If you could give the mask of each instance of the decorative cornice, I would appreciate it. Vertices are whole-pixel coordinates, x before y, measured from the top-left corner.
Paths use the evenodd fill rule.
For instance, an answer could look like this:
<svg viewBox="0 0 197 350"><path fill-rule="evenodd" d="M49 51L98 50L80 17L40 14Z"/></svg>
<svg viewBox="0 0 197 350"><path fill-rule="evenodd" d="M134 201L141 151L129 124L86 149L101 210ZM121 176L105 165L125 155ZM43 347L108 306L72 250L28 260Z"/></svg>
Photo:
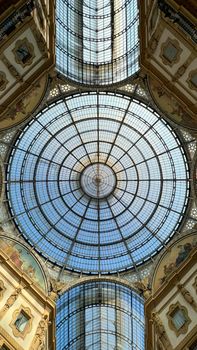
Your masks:
<svg viewBox="0 0 197 350"><path fill-rule="evenodd" d="M164 13L165 17L169 18L173 23L177 23L181 28L183 30L188 34L190 35L191 40L193 40L196 44L197 42L197 31L194 25L183 15L178 11L177 11L170 6L165 0L158 0L158 5L160 10Z"/></svg>
<svg viewBox="0 0 197 350"><path fill-rule="evenodd" d="M22 290L22 286L18 286L12 294L10 295L5 303L5 304L0 312L0 319L4 317L5 314L13 304L14 304Z"/></svg>
<svg viewBox="0 0 197 350"><path fill-rule="evenodd" d="M23 271L19 270L16 266L6 254L0 249L0 260L1 264L4 264L15 276L16 274L17 279L20 280L21 285L27 286L31 291L35 298L36 297L37 298L43 303L51 309L52 307L54 310L55 305L54 301L39 288L37 287L36 283L31 280Z"/></svg>
<svg viewBox="0 0 197 350"><path fill-rule="evenodd" d="M18 350L24 350L13 338L13 337L8 334L5 329L0 326L0 334L8 343L10 345L14 348L11 349Z"/></svg>

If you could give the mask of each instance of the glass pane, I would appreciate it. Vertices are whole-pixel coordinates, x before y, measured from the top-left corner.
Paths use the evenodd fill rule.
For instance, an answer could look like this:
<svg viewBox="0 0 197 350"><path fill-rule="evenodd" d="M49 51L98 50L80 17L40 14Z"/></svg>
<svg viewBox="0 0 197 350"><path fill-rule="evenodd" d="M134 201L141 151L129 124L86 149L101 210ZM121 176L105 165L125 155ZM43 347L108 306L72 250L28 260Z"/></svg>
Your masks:
<svg viewBox="0 0 197 350"><path fill-rule="evenodd" d="M57 302L56 335L57 342L56 344L57 350L68 349L76 349L101 350L99 349L112 350L116 349L123 350L144 350L144 310L143 299L136 293L127 287L110 282L89 282L75 287L61 295Z"/></svg>
<svg viewBox="0 0 197 350"><path fill-rule="evenodd" d="M17 329L19 332L23 332L29 320L28 316L22 312L17 316L16 322L15 320L15 325Z"/></svg>
<svg viewBox="0 0 197 350"><path fill-rule="evenodd" d="M138 57L139 55L138 20L138 16L137 0L112 1L106 0L96 0L92 1L88 0L84 1L78 0L64 1L66 0L57 0L56 5L56 66L59 72L74 81L90 85L101 85L112 84L126 79L138 71L139 67Z"/></svg>
<svg viewBox="0 0 197 350"><path fill-rule="evenodd" d="M106 93L85 93L68 97L64 100L59 100L43 110L24 128L14 146L10 156L7 175L7 186L10 209L16 223L26 239L45 257L57 265L66 269L91 273L111 273L131 268L142 263L158 252L166 243L178 228L186 208L189 190L189 175L186 156L178 138L169 125L157 113L138 101L133 101L130 97Z"/></svg>

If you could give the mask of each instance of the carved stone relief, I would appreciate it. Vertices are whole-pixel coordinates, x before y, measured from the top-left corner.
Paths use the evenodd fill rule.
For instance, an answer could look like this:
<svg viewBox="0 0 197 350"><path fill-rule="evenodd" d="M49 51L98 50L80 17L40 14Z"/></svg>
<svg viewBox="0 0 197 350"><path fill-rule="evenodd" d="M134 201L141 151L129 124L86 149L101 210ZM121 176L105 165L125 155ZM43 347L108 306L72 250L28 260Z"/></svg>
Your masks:
<svg viewBox="0 0 197 350"><path fill-rule="evenodd" d="M5 287L3 281L0 281L0 300L1 300L3 296L5 291Z"/></svg>
<svg viewBox="0 0 197 350"><path fill-rule="evenodd" d="M160 349L162 344L163 349L173 350L167 334L164 327L162 322L157 312L153 312L152 315L152 319L154 326L155 324L155 328L156 334L158 339L157 340L158 344L160 344Z"/></svg>
<svg viewBox="0 0 197 350"><path fill-rule="evenodd" d="M12 76L18 81L22 78L21 77L19 73L18 73L16 69L10 62L4 54L2 54L1 57L2 60L5 65L8 69Z"/></svg>
<svg viewBox="0 0 197 350"><path fill-rule="evenodd" d="M185 300L193 307L196 312L197 310L197 304L194 299L190 293L182 284L178 284L178 286L177 286Z"/></svg>
<svg viewBox="0 0 197 350"><path fill-rule="evenodd" d="M42 349L42 347L44 344L46 333L48 326L49 321L48 320L48 316L49 315L45 314L40 321L37 328L36 333L33 339L33 341L31 347L32 350Z"/></svg>
<svg viewBox="0 0 197 350"><path fill-rule="evenodd" d="M22 289L19 287L17 288L16 288L14 292L9 296L5 304L0 312L0 320L3 317L8 310L14 303L17 299L19 295L20 294Z"/></svg>
<svg viewBox="0 0 197 350"><path fill-rule="evenodd" d="M8 81L4 72L0 71L0 91L1 91L5 90L8 83Z"/></svg>
<svg viewBox="0 0 197 350"><path fill-rule="evenodd" d="M187 80L187 82L190 88L197 91L197 69L192 71L191 71Z"/></svg>
<svg viewBox="0 0 197 350"><path fill-rule="evenodd" d="M197 278L196 276L195 281L193 285L193 286L197 294Z"/></svg>

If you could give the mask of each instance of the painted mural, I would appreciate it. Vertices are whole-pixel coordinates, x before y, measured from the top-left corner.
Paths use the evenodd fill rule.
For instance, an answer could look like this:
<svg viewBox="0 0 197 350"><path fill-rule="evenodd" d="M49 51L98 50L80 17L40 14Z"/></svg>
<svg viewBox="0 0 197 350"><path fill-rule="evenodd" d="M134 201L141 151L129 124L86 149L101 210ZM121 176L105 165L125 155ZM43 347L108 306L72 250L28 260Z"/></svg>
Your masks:
<svg viewBox="0 0 197 350"><path fill-rule="evenodd" d="M7 110L5 115L0 116L0 129L6 129L20 123L26 119L31 115L41 102L46 92L48 79L47 80L47 76L44 76L34 84L30 92L26 94L23 98L10 107L8 111Z"/></svg>
<svg viewBox="0 0 197 350"><path fill-rule="evenodd" d="M197 118L186 112L185 110L171 94L167 92L162 84L156 80L151 78L149 78L150 91L155 102L161 110L168 115L168 116L173 122L177 123L183 127L189 128L193 130L197 131Z"/></svg>
<svg viewBox="0 0 197 350"><path fill-rule="evenodd" d="M156 270L153 280L153 291L157 290L171 275L171 273L175 271L181 264L189 255L192 250L196 247L197 247L197 234L192 234L194 235L190 235L186 236L179 240L169 248L168 252L165 253L161 259L161 260Z"/></svg>
<svg viewBox="0 0 197 350"><path fill-rule="evenodd" d="M45 280L43 273L39 265L31 253L21 244L20 244L13 240L7 238L1 237L0 238L0 249L9 256L11 260L16 266L18 268L27 274L36 284L39 287L43 290L46 291L46 287Z"/></svg>

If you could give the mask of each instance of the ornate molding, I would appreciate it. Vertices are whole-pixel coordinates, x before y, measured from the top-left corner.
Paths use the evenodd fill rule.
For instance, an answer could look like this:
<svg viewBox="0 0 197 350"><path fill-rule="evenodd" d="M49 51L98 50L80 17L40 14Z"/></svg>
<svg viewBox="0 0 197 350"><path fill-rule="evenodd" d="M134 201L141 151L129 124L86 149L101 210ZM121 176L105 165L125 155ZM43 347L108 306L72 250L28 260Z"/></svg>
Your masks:
<svg viewBox="0 0 197 350"><path fill-rule="evenodd" d="M135 282L133 283L136 288L142 293L145 299L148 299L151 295L151 290L149 286L149 281L148 277L146 277L140 281Z"/></svg>
<svg viewBox="0 0 197 350"><path fill-rule="evenodd" d="M196 69L192 71L191 71L188 77L187 82L189 86L190 89L197 91L197 69ZM191 79L195 78L196 79L196 83L194 80Z"/></svg>
<svg viewBox="0 0 197 350"><path fill-rule="evenodd" d="M157 312L153 312L152 315L151 319L153 323L155 326L156 333L158 338L157 341L159 346L157 346L166 350L172 350L172 346L170 342L164 327L162 322Z"/></svg>
<svg viewBox="0 0 197 350"><path fill-rule="evenodd" d="M8 81L6 77L6 74L4 72L0 71L0 91L1 91L5 90L8 83Z"/></svg>
<svg viewBox="0 0 197 350"><path fill-rule="evenodd" d="M197 311L197 304L194 299L190 293L182 284L178 284L177 286L181 293L184 299L192 306L195 311Z"/></svg>
<svg viewBox="0 0 197 350"><path fill-rule="evenodd" d="M20 74L18 72L14 66L12 65L4 54L2 54L0 58L1 58L3 62L8 69L11 74L15 79L19 81L21 78Z"/></svg>
<svg viewBox="0 0 197 350"><path fill-rule="evenodd" d="M19 295L21 292L22 288L20 286L16 288L14 292L10 295L1 311L0 312L0 319L4 317L5 314L8 310L14 303L17 299Z"/></svg>
<svg viewBox="0 0 197 350"><path fill-rule="evenodd" d="M13 335L16 337L20 337L23 339L26 337L27 333L31 332L32 328L32 322L33 316L29 307L24 307L22 304L19 309L15 310L12 316L12 320L10 324L10 326L12 329ZM28 321L27 322L23 330L21 331L17 329L16 325L17 317L22 313L26 316Z"/></svg>
<svg viewBox="0 0 197 350"><path fill-rule="evenodd" d="M3 297L4 293L6 289L4 285L4 283L1 279L0 281L0 301Z"/></svg>
<svg viewBox="0 0 197 350"><path fill-rule="evenodd" d="M168 37L166 41L161 45L160 58L161 58L164 65L168 65L172 67L174 64L179 62L182 50L179 43L176 39L173 39Z"/></svg>
<svg viewBox="0 0 197 350"><path fill-rule="evenodd" d="M44 344L46 332L48 328L49 321L48 316L47 314L44 314L38 325L36 332L31 345L31 350L34 350L41 349Z"/></svg>
<svg viewBox="0 0 197 350"><path fill-rule="evenodd" d="M38 46L43 56L43 57L47 58L48 54L47 53L47 48L46 43L41 33L37 31L37 30L35 27L34 36L35 38Z"/></svg>
<svg viewBox="0 0 197 350"><path fill-rule="evenodd" d="M195 290L197 295L197 277L196 277L194 282L193 285L193 286Z"/></svg>
<svg viewBox="0 0 197 350"><path fill-rule="evenodd" d="M51 279L51 291L50 296L52 300L56 301L57 297L58 299L58 294L62 291L65 286L65 283L58 281L54 279Z"/></svg>
<svg viewBox="0 0 197 350"><path fill-rule="evenodd" d="M25 38L24 39L16 41L14 49L12 50L15 57L15 61L19 64L24 68L32 64L34 57L35 59L34 46L27 40L29 39Z"/></svg>
<svg viewBox="0 0 197 350"><path fill-rule="evenodd" d="M9 345L9 347L11 343L11 350L25 350L12 338L14 337L10 336L0 325L0 342L3 338L3 342L5 338L6 341Z"/></svg>
<svg viewBox="0 0 197 350"><path fill-rule="evenodd" d="M186 334L188 330L189 325L191 321L191 320L188 315L188 310L178 302L175 304L170 305L169 310L167 314L169 328L173 330L175 333L177 337L181 334ZM179 327L181 328L177 328L173 317L175 314L177 310L178 313L179 309L181 311L183 316L185 320L184 324Z"/></svg>

